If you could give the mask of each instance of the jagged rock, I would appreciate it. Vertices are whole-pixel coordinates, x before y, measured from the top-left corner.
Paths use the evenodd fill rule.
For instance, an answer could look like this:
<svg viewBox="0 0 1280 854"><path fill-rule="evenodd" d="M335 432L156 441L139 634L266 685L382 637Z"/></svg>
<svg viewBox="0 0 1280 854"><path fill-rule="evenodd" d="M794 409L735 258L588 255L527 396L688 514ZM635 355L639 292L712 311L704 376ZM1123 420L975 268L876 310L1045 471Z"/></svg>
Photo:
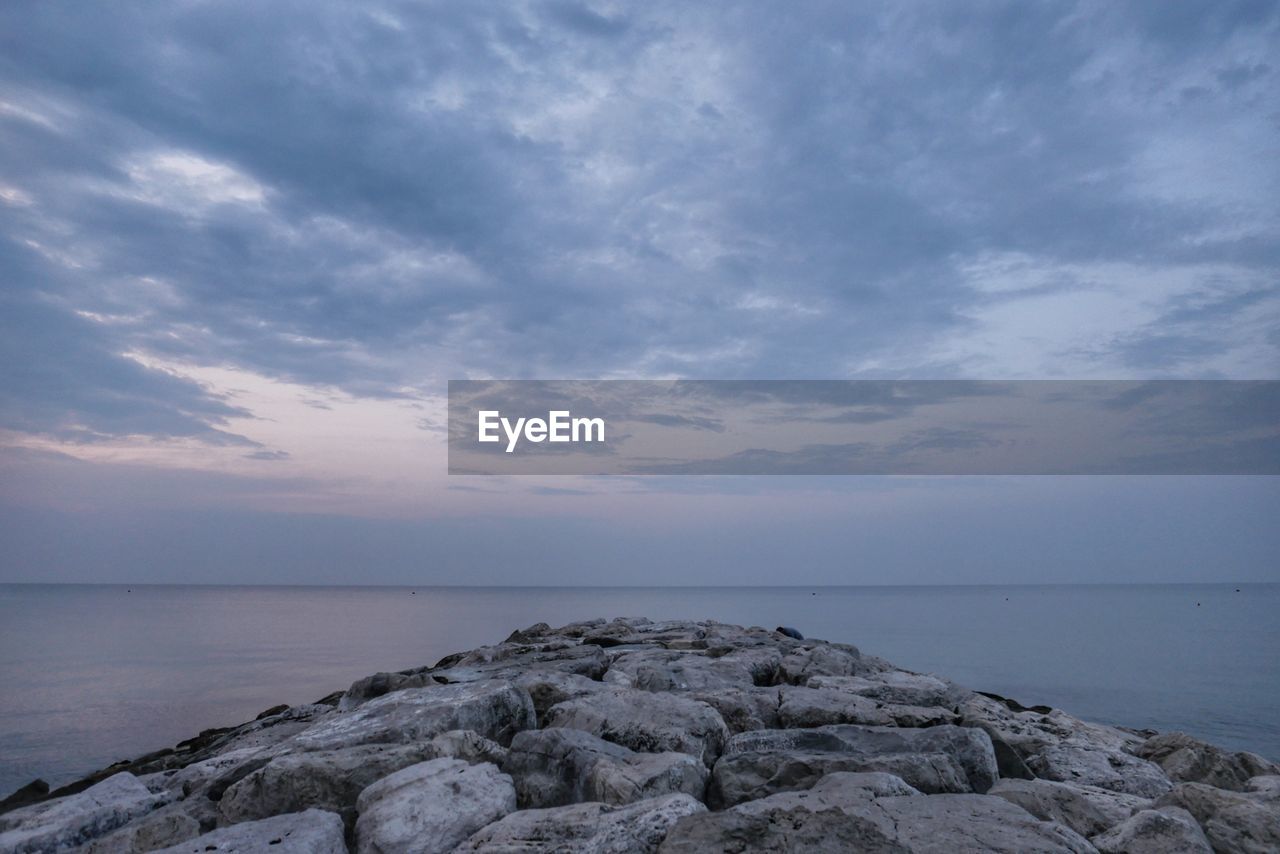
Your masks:
<svg viewBox="0 0 1280 854"><path fill-rule="evenodd" d="M1280 851L1280 810L1275 802L1259 794L1234 792L1199 783L1180 783L1154 803L1157 808L1170 806L1184 809L1191 814L1200 825L1213 849L1218 852L1239 852L1250 854Z"/></svg>
<svg viewBox="0 0 1280 854"><path fill-rule="evenodd" d="M730 656L714 658L695 652L684 652L665 649L645 649L621 654L614 659L603 678L605 683L652 692L675 691L718 691L728 688L750 686L754 684L751 668Z"/></svg>
<svg viewBox="0 0 1280 854"><path fill-rule="evenodd" d="M789 808L774 806L746 812L736 809L687 817L676 823L658 849L661 854L701 854L705 852L746 852L759 851L806 852L844 851L862 854L912 854L913 850L897 842L875 822L863 816L852 816L833 808L816 812L804 807Z"/></svg>
<svg viewBox="0 0 1280 854"><path fill-rule="evenodd" d="M389 745L370 744L332 750L304 752L275 757L267 764L249 774L226 790L220 802L220 811L232 823L317 808L338 813L348 826L354 821L356 799L365 787L393 772L433 757L429 744Z"/></svg>
<svg viewBox="0 0 1280 854"><path fill-rule="evenodd" d="M209 851L224 854L259 854L266 851L275 854L348 854L343 835L343 822L337 814L313 809L225 827L160 850L155 854L204 854Z"/></svg>
<svg viewBox="0 0 1280 854"><path fill-rule="evenodd" d="M412 672L379 672L357 680L342 694L337 707L340 711L351 711L367 701L396 691L439 684L427 670Z"/></svg>
<svg viewBox="0 0 1280 854"><path fill-rule="evenodd" d="M426 746L431 758L451 758L458 759L474 764L485 762L500 766L505 762L508 753L507 749L493 741L471 730L452 730L434 737Z"/></svg>
<svg viewBox="0 0 1280 854"><path fill-rule="evenodd" d="M0 813L2 813L44 800L50 791L49 784L42 779L36 779L22 786L0 801Z"/></svg>
<svg viewBox="0 0 1280 854"><path fill-rule="evenodd" d="M1132 753L1144 742L1144 737L1115 727L1084 722L1058 710L1039 711L1012 704L1023 711L1015 711L1009 703L974 693L961 702L960 708L965 724L977 726L1007 742L1024 760L1026 765L1037 777L1068 783L1090 785L1147 798L1157 797L1170 789L1173 785L1159 766Z"/></svg>
<svg viewBox="0 0 1280 854"><path fill-rule="evenodd" d="M725 749L726 758L743 753L830 753L864 757L885 757L905 755L941 755L949 758L962 770L967 790L981 793L986 792L998 777L991 741L982 730L947 725L924 729L906 729L849 725L833 725L803 730L775 730L743 733L732 737ZM923 791L930 791L905 775L898 774ZM841 770L885 770L895 774L899 772L886 768L840 769Z"/></svg>
<svg viewBox="0 0 1280 854"><path fill-rule="evenodd" d="M683 817L707 811L706 807L687 794L674 794L617 807L596 803L585 803L549 809L523 810L511 814L479 831L458 848L456 852L484 852L488 854L512 854L539 851L554 851L560 854L645 854L656 851L673 826Z"/></svg>
<svg viewBox="0 0 1280 854"><path fill-rule="evenodd" d="M578 675L594 680L601 679L609 665L602 648L563 640L553 640L548 642L529 645L513 644L501 644L484 647L447 657L429 671L433 679L455 683L500 678L512 680L533 671L556 672Z"/></svg>
<svg viewBox="0 0 1280 854"><path fill-rule="evenodd" d="M135 818L149 814L173 800L172 793L153 793L131 773L121 772L73 795L28 806L0 815L0 851L22 854L33 852L59 851L86 844L119 828Z"/></svg>
<svg viewBox="0 0 1280 854"><path fill-rule="evenodd" d="M1074 854L1094 854L1093 846L1084 838L1058 823L1041 821L1020 808L1002 799L978 795L944 794L925 797L895 797L879 798L847 811L877 821L884 832L916 854L951 854L959 850L990 852L994 854L1021 854L1025 852L1070 852Z"/></svg>
<svg viewBox="0 0 1280 854"><path fill-rule="evenodd" d="M811 789L783 792L739 804L728 811L740 814L751 814L759 812L787 811L802 808L815 812L836 808L841 809L859 800L881 797L923 795L896 775L880 772L834 772L821 777Z"/></svg>
<svg viewBox="0 0 1280 854"><path fill-rule="evenodd" d="M706 703L718 711L731 734L755 730L779 728L781 724L779 720L780 691L779 687L752 687L748 688L734 688L713 692L690 692L689 697Z"/></svg>
<svg viewBox="0 0 1280 854"><path fill-rule="evenodd" d="M171 804L145 816L133 820L117 830L91 842L77 850L79 854L133 854L137 852L149 852L192 839L213 828L215 818L210 804L207 827L193 813L193 807L197 809L203 807L198 798L193 804L181 803Z"/></svg>
<svg viewBox="0 0 1280 854"><path fill-rule="evenodd" d="M813 676L807 684L811 687L833 689L855 694L888 703L911 706L929 707L938 706L946 707L955 701L955 687L936 677L899 670L888 670L869 677L851 676Z"/></svg>
<svg viewBox="0 0 1280 854"><path fill-rule="evenodd" d="M357 850L363 854L431 854L451 851L473 833L516 809L516 797L511 778L488 763L472 765L457 759L435 759L400 770L368 786L357 800L358 819L355 828Z"/></svg>
<svg viewBox="0 0 1280 854"><path fill-rule="evenodd" d="M549 709L546 726L580 729L639 752L681 752L697 757L710 766L721 752L729 736L728 730L718 712L707 704L676 694L657 695L646 691L614 690L564 702Z"/></svg>
<svg viewBox="0 0 1280 854"><path fill-rule="evenodd" d="M580 730L561 728L522 732L515 737L503 770L513 778L520 808L544 808L588 801L619 805L662 795L683 792L702 799L709 773L701 761L685 753L638 753Z"/></svg>
<svg viewBox="0 0 1280 854"><path fill-rule="evenodd" d="M1092 837L1120 823L1136 812L1151 806L1151 801L1090 786L1081 786L1046 780L1000 779L988 793L1006 799L1042 820L1059 822L1085 837Z"/></svg>
<svg viewBox="0 0 1280 854"><path fill-rule="evenodd" d="M1280 767L1255 754L1244 752L1227 752L1183 733L1171 732L1151 737L1134 750L1138 756L1156 762L1170 779L1176 782L1198 782L1229 790L1243 791L1251 778L1262 775L1280 774Z"/></svg>
<svg viewBox="0 0 1280 854"><path fill-rule="evenodd" d="M835 724L892 725L893 720L876 701L854 694L836 690L786 685L779 688L778 722L782 728L807 728Z"/></svg>
<svg viewBox="0 0 1280 854"><path fill-rule="evenodd" d="M1246 784L1245 788L1246 792L1258 794L1265 800L1280 800L1280 775L1262 775L1250 779Z"/></svg>
<svg viewBox="0 0 1280 854"><path fill-rule="evenodd" d="M857 676L877 672L878 668L864 660L859 650L851 645L823 644L810 645L794 650L782 658L779 666L782 677L788 684L805 685L813 676Z"/></svg>
<svg viewBox="0 0 1280 854"><path fill-rule="evenodd" d="M1188 811L1173 806L1139 811L1104 833L1094 836L1091 840L1101 854L1212 854L1213 850L1200 827Z"/></svg>
<svg viewBox="0 0 1280 854"><path fill-rule="evenodd" d="M533 702L539 727L546 726L546 716L551 707L565 701L591 695L610 688L603 683L577 674L538 670L519 676L513 680L513 684L529 693Z"/></svg>
<svg viewBox="0 0 1280 854"><path fill-rule="evenodd" d="M517 732L533 727L536 723L533 705L528 693L505 682L495 681L442 685L394 692L368 701L353 711L337 713L297 735L290 742L298 750L320 750L374 743L405 743L426 740L444 732L461 729L472 730L505 746Z"/></svg>

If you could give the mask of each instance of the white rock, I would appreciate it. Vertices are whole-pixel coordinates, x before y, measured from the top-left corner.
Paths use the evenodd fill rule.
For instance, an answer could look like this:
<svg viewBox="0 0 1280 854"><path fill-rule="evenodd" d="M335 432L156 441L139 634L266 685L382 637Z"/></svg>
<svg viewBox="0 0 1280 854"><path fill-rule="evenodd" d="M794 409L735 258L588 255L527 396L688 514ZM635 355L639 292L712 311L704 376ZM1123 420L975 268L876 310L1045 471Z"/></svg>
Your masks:
<svg viewBox="0 0 1280 854"><path fill-rule="evenodd" d="M318 810L307 810L302 812L276 816L258 821L242 823L219 829L176 845L159 850L156 854L204 854L209 851L224 854L261 854L266 851L275 854L348 854L343 837L343 822L337 814Z"/></svg>

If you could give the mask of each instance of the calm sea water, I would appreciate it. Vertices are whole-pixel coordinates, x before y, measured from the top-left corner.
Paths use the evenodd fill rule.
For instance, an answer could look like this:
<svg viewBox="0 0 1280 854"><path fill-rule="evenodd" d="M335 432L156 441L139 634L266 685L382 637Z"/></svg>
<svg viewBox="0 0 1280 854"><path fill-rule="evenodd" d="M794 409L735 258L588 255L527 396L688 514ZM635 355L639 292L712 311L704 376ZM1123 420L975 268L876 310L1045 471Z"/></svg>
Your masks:
<svg viewBox="0 0 1280 854"><path fill-rule="evenodd" d="M1221 745L1280 757L1280 585L1168 586L731 588L368 588L0 585L0 796L39 775L56 786L106 764L175 743L207 727L240 723L273 704L310 702L371 672L427 665L454 651L502 640L513 629L543 620L554 625L592 617L708 618L750 625L792 625L809 636L854 643L903 667L945 675L973 688L1058 707L1085 718L1132 726L1183 730Z"/></svg>

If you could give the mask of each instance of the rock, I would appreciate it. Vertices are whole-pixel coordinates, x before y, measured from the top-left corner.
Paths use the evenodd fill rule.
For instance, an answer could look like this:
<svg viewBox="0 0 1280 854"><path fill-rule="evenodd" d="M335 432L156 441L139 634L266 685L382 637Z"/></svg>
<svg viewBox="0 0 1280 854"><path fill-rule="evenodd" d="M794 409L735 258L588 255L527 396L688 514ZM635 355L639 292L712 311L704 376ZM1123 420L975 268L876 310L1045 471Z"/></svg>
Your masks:
<svg viewBox="0 0 1280 854"><path fill-rule="evenodd" d="M662 854L701 854L705 852L752 852L756 851L807 852L842 851L864 854L912 854L913 850L896 841L875 822L863 816L853 816L834 809L813 812L809 808L773 806L747 812L734 809L721 812L699 814L681 819L670 831L658 850Z"/></svg>
<svg viewBox="0 0 1280 854"><path fill-rule="evenodd" d="M780 626L774 630L778 633L796 640L804 640L804 636L796 629L792 627Z"/></svg>
<svg viewBox="0 0 1280 854"><path fill-rule="evenodd" d="M500 767L505 762L508 753L507 749L493 741L470 730L452 730L434 737L427 745L428 758L450 758L459 759L472 764L487 762Z"/></svg>
<svg viewBox="0 0 1280 854"><path fill-rule="evenodd" d="M778 715L780 697L779 688L761 687L734 688L711 692L690 692L689 697L706 703L716 709L720 714L731 734L747 731L779 728L781 724Z"/></svg>
<svg viewBox="0 0 1280 854"><path fill-rule="evenodd" d="M683 817L706 812L706 807L687 794L674 794L617 807L596 803L586 803L548 809L522 810L511 814L479 831L458 848L457 852L485 852L489 854L513 854L517 852L553 851L563 854L643 854L656 851L673 826Z"/></svg>
<svg viewBox="0 0 1280 854"><path fill-rule="evenodd" d="M505 682L495 681L442 685L394 692L368 701L353 711L337 713L295 736L290 745L297 750L322 750L374 743L405 743L426 740L449 730L472 730L505 746L517 732L533 727L536 723L533 705L528 693Z"/></svg>
<svg viewBox="0 0 1280 854"><path fill-rule="evenodd" d="M698 652L676 651L664 649L645 649L621 654L613 660L603 678L605 683L652 692L675 691L715 691L752 686L754 682L753 671L749 664L731 655L715 658Z"/></svg>
<svg viewBox="0 0 1280 854"><path fill-rule="evenodd" d="M484 647L447 657L429 671L433 679L455 683L499 678L513 680L520 676L534 671L563 673L577 675L593 680L600 680L609 665L603 650L595 646L555 639L547 642L528 645L506 643Z"/></svg>
<svg viewBox="0 0 1280 854"><path fill-rule="evenodd" d="M1144 737L1115 727L1084 722L1055 709L1043 713L1014 703L974 694L963 699L959 706L965 724L979 727L1011 746L1037 777L1074 784L1090 785L1145 798L1154 798L1170 789L1172 784L1159 765L1132 754L1144 741Z"/></svg>
<svg viewBox="0 0 1280 854"><path fill-rule="evenodd" d="M0 851L18 853L63 850L88 843L121 827L133 819L149 814L173 800L173 795L168 793L152 793L133 773L121 772L72 795L43 802L12 811L0 817Z"/></svg>
<svg viewBox="0 0 1280 854"><path fill-rule="evenodd" d="M1135 751L1138 756L1156 762L1171 780L1178 782L1198 782L1229 790L1244 791L1248 781L1255 776L1280 774L1280 767L1255 754L1244 752L1230 753L1180 732L1172 732L1155 736L1142 743Z"/></svg>
<svg viewBox="0 0 1280 854"><path fill-rule="evenodd" d="M539 727L546 726L546 715L550 708L559 703L597 693L604 690L609 690L609 686L580 675L550 671L534 671L517 677L513 682L517 687L528 692L533 702Z"/></svg>
<svg viewBox="0 0 1280 854"><path fill-rule="evenodd" d="M156 854L202 854L209 852L256 854L269 851L273 854L346 854L347 850L343 836L343 822L337 814L312 809L229 826L160 850Z"/></svg>
<svg viewBox="0 0 1280 854"><path fill-rule="evenodd" d="M355 828L357 850L363 854L380 854L449 852L482 827L501 818L516 809L516 797L511 778L489 764L471 765L457 759L435 759L400 770L368 786L357 800L358 819Z"/></svg>
<svg viewBox="0 0 1280 854"><path fill-rule="evenodd" d="M1094 849L1087 840L1068 828L1053 822L1040 821L1025 811L1003 799L977 795L945 794L926 797L898 797L878 798L866 805L854 807L851 811L879 822L882 830L916 854L951 854L959 850L1014 854L1025 852L1072 852L1076 854L1093 854Z"/></svg>
<svg viewBox="0 0 1280 854"><path fill-rule="evenodd" d="M1252 778L1246 783L1245 792L1255 793L1267 800L1280 800L1280 775L1265 775Z"/></svg>
<svg viewBox="0 0 1280 854"><path fill-rule="evenodd" d="M829 752L866 756L886 756L904 754L940 754L950 757L962 769L971 792L985 793L997 780L997 770L990 740L983 731L965 727L941 726L920 730L848 725L835 725L803 730L777 730L743 733L732 737L725 750L726 755L748 752Z"/></svg>
<svg viewBox="0 0 1280 854"><path fill-rule="evenodd" d="M919 707L948 706L953 704L955 688L946 682L935 677L898 670L888 670L869 677L849 676L813 676L807 684L811 687L833 689L855 694L888 703Z"/></svg>
<svg viewBox="0 0 1280 854"><path fill-rule="evenodd" d="M342 695L338 703L338 709L345 712L356 708L367 701L395 691L423 687L437 683L430 673L425 671L395 673L379 672L355 681Z"/></svg>
<svg viewBox="0 0 1280 854"><path fill-rule="evenodd" d="M304 752L275 757L267 764L249 774L227 789L220 802L220 811L232 823L316 808L338 813L349 827L355 821L355 801L365 787L398 770L434 757L428 745L388 745L371 744L333 750Z"/></svg>
<svg viewBox="0 0 1280 854"><path fill-rule="evenodd" d="M857 695L836 690L787 685L779 688L778 720L782 729L807 728L835 724L889 725L894 720L873 700Z"/></svg>
<svg viewBox="0 0 1280 854"><path fill-rule="evenodd" d="M1059 822L1085 837L1091 837L1117 825L1137 811L1151 806L1151 801L1094 787L1080 786L1045 780L1000 779L989 792L1019 806L1038 819Z"/></svg>
<svg viewBox="0 0 1280 854"><path fill-rule="evenodd" d="M858 648L849 645L831 644L821 644L795 650L781 659L780 666L782 677L788 684L805 685L812 676L857 676L875 672L876 668L863 661Z"/></svg>
<svg viewBox="0 0 1280 854"><path fill-rule="evenodd" d="M190 813L187 804L177 803L165 807L150 814L131 821L119 829L89 843L78 850L78 854L132 854L136 852L148 852L177 844L197 837L205 830L212 830L215 816L209 815L209 827L204 827L199 819Z"/></svg>
<svg viewBox="0 0 1280 854"><path fill-rule="evenodd" d="M1218 852L1243 852L1247 854L1280 851L1280 811L1275 802L1259 794L1227 791L1199 783L1180 783L1154 803L1156 807L1180 807L1190 813L1200 825L1213 849Z"/></svg>
<svg viewBox="0 0 1280 854"><path fill-rule="evenodd" d="M895 775L882 772L834 772L821 777L812 788L805 790L784 792L739 804L728 811L740 814L749 814L760 812L786 811L801 808L816 812L834 808L839 809L859 801L882 797L922 795L923 794Z"/></svg>
<svg viewBox="0 0 1280 854"><path fill-rule="evenodd" d="M564 702L549 709L546 726L579 729L639 752L683 752L697 757L710 766L721 752L729 736L728 729L717 711L707 704L675 694L655 694L644 691L614 690Z"/></svg>
<svg viewBox="0 0 1280 854"><path fill-rule="evenodd" d="M0 800L0 814L24 806L44 800L50 790L48 783L42 779L36 779L21 787L2 800Z"/></svg>
<svg viewBox="0 0 1280 854"><path fill-rule="evenodd" d="M1093 837L1092 842L1101 854L1212 854L1213 850L1200 827L1188 811L1173 807L1140 811L1108 831Z"/></svg>
<svg viewBox="0 0 1280 854"><path fill-rule="evenodd" d="M620 805L662 795L683 792L702 799L709 773L701 761L684 753L671 752L655 754L638 753L580 730L560 728L521 732L514 740L504 770L514 781L520 808L545 808L589 801Z"/></svg>

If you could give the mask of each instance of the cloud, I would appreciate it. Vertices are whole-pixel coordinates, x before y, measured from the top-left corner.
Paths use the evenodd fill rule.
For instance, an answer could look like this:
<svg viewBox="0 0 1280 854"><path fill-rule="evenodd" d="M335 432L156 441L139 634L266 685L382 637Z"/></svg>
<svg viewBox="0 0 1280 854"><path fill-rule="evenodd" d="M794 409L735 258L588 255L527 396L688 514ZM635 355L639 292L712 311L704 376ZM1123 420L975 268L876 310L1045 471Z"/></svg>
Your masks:
<svg viewBox="0 0 1280 854"><path fill-rule="evenodd" d="M20 313L14 357L34 365L27 378L6 378L5 423L25 432L232 438L221 426L235 409L196 386L134 364L122 353L222 366L367 397L413 397L449 376L754 377L1274 376L1277 354L1280 171L1273 166L1277 12L1263 3L1186 3L1160 12L1108 4L995 4L981 10L884 6L747 7L730 14L680 3L616 8L567 1L502 6L237 2L188 7L123 2L96 10L55 2L3 9L0 204L6 296Z"/></svg>

